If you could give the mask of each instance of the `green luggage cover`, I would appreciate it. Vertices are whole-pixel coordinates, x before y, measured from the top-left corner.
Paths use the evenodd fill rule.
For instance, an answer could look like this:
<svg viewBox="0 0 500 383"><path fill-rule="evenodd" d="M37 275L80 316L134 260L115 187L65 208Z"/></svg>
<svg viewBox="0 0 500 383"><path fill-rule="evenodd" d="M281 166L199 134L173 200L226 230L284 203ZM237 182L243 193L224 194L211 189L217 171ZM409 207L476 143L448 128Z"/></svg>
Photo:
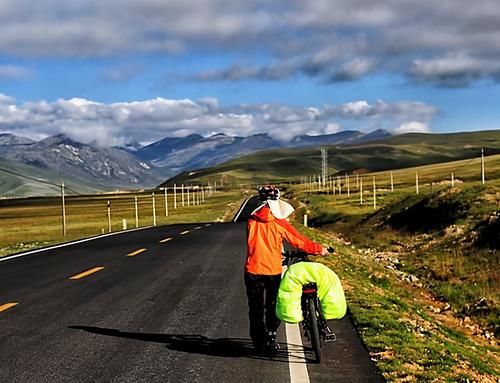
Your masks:
<svg viewBox="0 0 500 383"><path fill-rule="evenodd" d="M290 266L284 275L281 281L277 299L276 312L277 317L281 320L290 323L297 323L303 320L301 306L302 286L308 283L315 282L318 288L318 296L320 300L323 314L326 319L340 319L345 315L347 307L343 289L339 278L332 270L323 264L311 262L300 262Z"/></svg>

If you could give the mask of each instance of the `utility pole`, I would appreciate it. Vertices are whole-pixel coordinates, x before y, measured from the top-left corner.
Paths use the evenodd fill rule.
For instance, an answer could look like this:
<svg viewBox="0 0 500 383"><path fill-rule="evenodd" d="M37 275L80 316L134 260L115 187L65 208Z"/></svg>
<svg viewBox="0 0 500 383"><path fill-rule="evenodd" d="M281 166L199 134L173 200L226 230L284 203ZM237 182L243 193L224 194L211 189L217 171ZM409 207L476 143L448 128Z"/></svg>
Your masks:
<svg viewBox="0 0 500 383"><path fill-rule="evenodd" d="M138 200L137 196L134 197L135 207L135 223L137 229L139 227L138 212Z"/></svg>
<svg viewBox="0 0 500 383"><path fill-rule="evenodd" d="M363 205L363 184L362 179L363 178L359 179L359 184L360 200L360 204Z"/></svg>
<svg viewBox="0 0 500 383"><path fill-rule="evenodd" d="M373 179L373 208L375 211L377 207L376 200L376 181L374 176Z"/></svg>
<svg viewBox="0 0 500 383"><path fill-rule="evenodd" d="M391 192L394 192L394 184L393 173L392 170L390 174L391 180Z"/></svg>
<svg viewBox="0 0 500 383"><path fill-rule="evenodd" d="M418 196L419 192L419 183L418 172L416 172L416 193Z"/></svg>
<svg viewBox="0 0 500 383"><path fill-rule="evenodd" d="M345 178L346 178L347 192L347 196L350 197L350 187L349 180L350 176L346 173Z"/></svg>
<svg viewBox="0 0 500 383"><path fill-rule="evenodd" d="M173 194L174 196L174 209L177 209L176 191L177 187L176 188L176 184L174 184Z"/></svg>
<svg viewBox="0 0 500 383"><path fill-rule="evenodd" d="M156 223L156 218L155 201L155 195L153 191L152 196L152 202L153 218L153 226L156 226L157 222Z"/></svg>
<svg viewBox="0 0 500 383"><path fill-rule="evenodd" d="M110 234L112 230L111 223L111 205L109 199L107 202L107 207L108 225L108 231Z"/></svg>
<svg viewBox="0 0 500 383"><path fill-rule="evenodd" d="M482 148L481 151L481 182L483 186L485 183L485 172L484 155L484 148Z"/></svg>
<svg viewBox="0 0 500 383"><path fill-rule="evenodd" d="M61 188L62 208L62 232L64 237L66 237L67 232L66 223L66 219L65 200L65 188L64 183L65 182L61 181Z"/></svg>
<svg viewBox="0 0 500 383"><path fill-rule="evenodd" d="M165 207L165 216L168 217L168 207L167 190L167 186L165 186L164 191Z"/></svg>

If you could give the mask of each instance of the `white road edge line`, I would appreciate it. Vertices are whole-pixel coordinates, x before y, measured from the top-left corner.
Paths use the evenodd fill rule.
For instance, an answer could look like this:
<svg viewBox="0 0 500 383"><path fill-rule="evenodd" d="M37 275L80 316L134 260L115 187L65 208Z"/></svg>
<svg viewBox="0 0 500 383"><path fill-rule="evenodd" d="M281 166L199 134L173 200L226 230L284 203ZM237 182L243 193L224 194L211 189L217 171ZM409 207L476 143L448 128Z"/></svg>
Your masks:
<svg viewBox="0 0 500 383"><path fill-rule="evenodd" d="M244 209L246 205L250 199L251 198L247 198L240 209L236 216L233 220L233 223L237 222L238 219Z"/></svg>
<svg viewBox="0 0 500 383"><path fill-rule="evenodd" d="M0 262L29 255L36 253L47 251L54 249L65 247L77 244L95 240L111 236L128 233L130 232L147 229L154 226L146 226L148 227L137 228L124 231L116 232L83 239L71 242L61 244L48 247L26 252L20 254L4 257L0 257Z"/></svg>
<svg viewBox="0 0 500 383"><path fill-rule="evenodd" d="M298 324L291 324L285 323L288 352L290 379L291 383L309 383L310 381L307 368L305 355L300 332Z"/></svg>
<svg viewBox="0 0 500 383"><path fill-rule="evenodd" d="M302 340L298 323L294 324L285 323L286 340L288 351L288 356L290 379L290 383L310 383ZM282 273L282 278L287 269L284 265Z"/></svg>

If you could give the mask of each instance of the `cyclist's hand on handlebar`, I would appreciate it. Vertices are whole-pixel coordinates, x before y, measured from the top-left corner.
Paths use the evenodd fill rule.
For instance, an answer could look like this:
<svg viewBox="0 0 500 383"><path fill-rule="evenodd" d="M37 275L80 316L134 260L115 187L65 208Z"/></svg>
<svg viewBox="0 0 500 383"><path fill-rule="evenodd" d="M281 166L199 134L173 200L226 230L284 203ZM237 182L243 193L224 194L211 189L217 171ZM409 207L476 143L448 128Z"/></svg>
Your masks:
<svg viewBox="0 0 500 383"><path fill-rule="evenodd" d="M326 256L334 253L335 251L336 250L332 247L330 245L327 249L327 247L322 247L321 254L321 256Z"/></svg>

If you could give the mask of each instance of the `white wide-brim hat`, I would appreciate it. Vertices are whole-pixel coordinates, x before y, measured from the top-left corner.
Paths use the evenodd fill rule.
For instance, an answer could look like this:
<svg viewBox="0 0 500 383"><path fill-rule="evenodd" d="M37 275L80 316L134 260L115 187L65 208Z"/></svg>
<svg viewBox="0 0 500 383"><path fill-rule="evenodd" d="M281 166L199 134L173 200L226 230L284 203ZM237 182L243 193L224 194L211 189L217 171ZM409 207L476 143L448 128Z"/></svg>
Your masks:
<svg viewBox="0 0 500 383"><path fill-rule="evenodd" d="M275 200L268 200L267 203L272 213L276 218L281 219L285 219L291 215L294 211L294 208L288 203L279 199Z"/></svg>

